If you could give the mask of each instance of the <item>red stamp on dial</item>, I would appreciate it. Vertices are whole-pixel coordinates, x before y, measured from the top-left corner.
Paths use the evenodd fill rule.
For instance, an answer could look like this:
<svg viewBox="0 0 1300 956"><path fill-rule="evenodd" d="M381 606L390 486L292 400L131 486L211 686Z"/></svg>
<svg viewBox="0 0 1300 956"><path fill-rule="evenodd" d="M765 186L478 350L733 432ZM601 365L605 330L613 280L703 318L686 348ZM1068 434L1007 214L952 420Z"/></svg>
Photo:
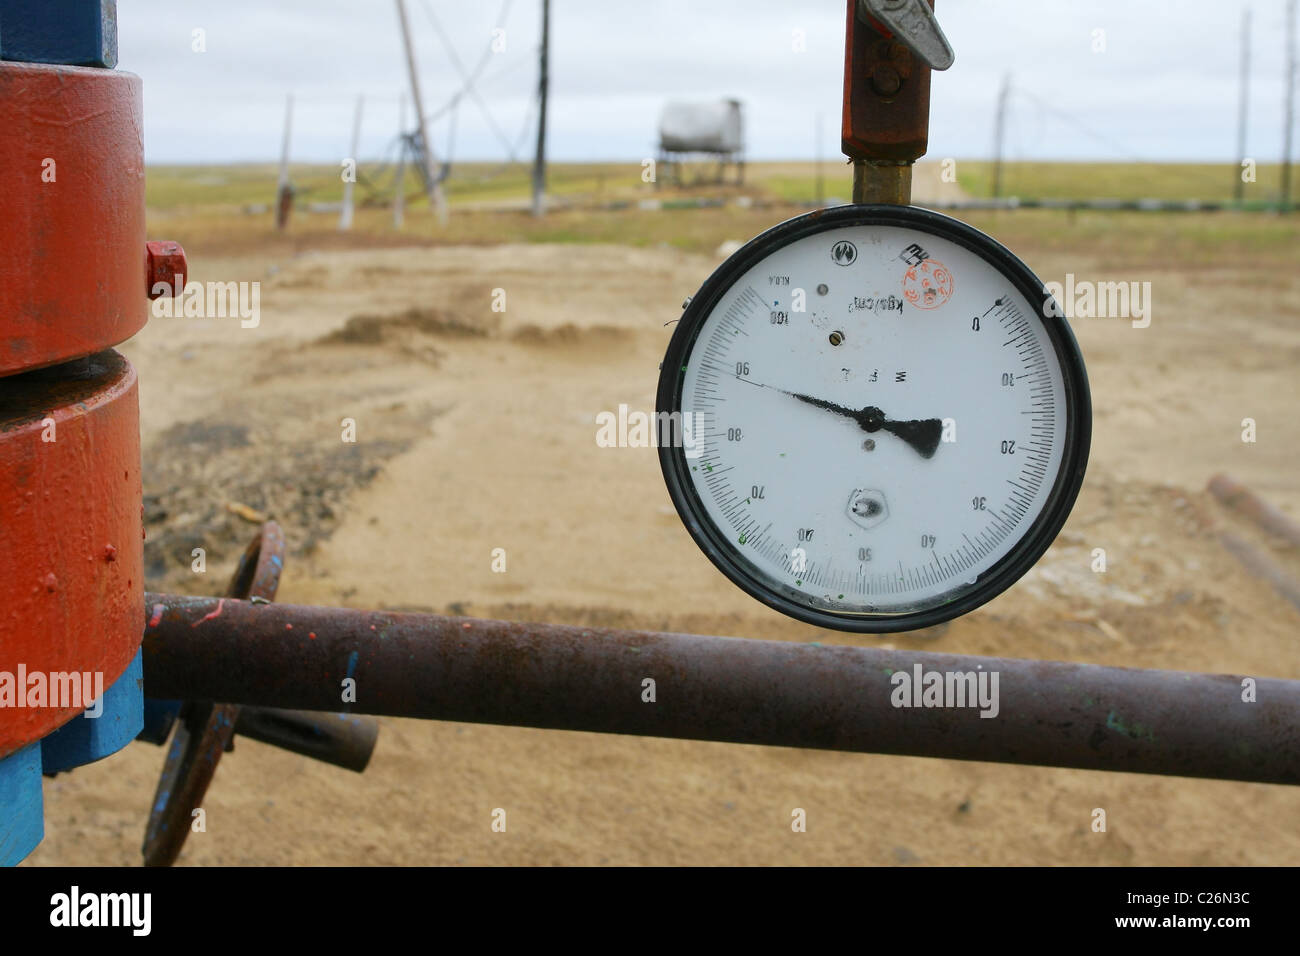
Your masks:
<svg viewBox="0 0 1300 956"><path fill-rule="evenodd" d="M953 287L952 274L942 262L928 258L908 268L904 275L902 286L903 296L909 304L920 309L934 309L946 303L952 295Z"/></svg>

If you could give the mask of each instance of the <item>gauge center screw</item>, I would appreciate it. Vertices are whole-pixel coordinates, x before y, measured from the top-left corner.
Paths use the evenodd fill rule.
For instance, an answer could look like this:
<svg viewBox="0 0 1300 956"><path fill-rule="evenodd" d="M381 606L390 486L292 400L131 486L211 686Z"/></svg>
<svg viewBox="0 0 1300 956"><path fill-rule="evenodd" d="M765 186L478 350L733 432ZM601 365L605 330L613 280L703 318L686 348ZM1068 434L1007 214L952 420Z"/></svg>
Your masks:
<svg viewBox="0 0 1300 956"><path fill-rule="evenodd" d="M869 433L879 431L886 420L883 411L877 407L871 406L862 409L857 418L861 428Z"/></svg>
<svg viewBox="0 0 1300 956"><path fill-rule="evenodd" d="M888 518L888 506L883 492L876 489L855 489L849 497L848 512L849 518L856 524L865 529L869 530L879 525Z"/></svg>

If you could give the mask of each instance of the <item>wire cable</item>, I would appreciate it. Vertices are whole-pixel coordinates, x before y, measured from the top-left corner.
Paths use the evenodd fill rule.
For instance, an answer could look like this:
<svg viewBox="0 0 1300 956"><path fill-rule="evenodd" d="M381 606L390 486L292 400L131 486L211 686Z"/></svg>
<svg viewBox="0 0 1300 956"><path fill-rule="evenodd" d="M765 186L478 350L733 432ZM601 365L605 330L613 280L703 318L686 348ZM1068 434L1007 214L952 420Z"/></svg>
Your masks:
<svg viewBox="0 0 1300 956"><path fill-rule="evenodd" d="M426 122L455 108L465 95L472 97L490 128L501 142L507 152L509 162L517 162L517 156L509 139L497 123L475 85L494 52L490 41L487 49L481 56L473 72L467 71L446 31L434 13L429 0L422 0L421 4L440 39L450 61L462 80L463 86L439 111L427 118ZM497 30L503 29L514 0L503 0L503 5L497 21Z"/></svg>

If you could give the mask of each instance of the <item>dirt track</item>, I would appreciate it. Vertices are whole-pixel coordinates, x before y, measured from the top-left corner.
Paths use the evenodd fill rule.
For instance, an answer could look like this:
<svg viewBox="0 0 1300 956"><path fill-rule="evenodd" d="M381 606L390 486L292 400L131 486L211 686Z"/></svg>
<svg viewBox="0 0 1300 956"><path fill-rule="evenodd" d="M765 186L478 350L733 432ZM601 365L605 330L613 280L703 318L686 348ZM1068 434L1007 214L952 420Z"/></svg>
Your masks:
<svg viewBox="0 0 1300 956"><path fill-rule="evenodd" d="M535 245L327 253L277 261L199 259L195 273L264 282L261 326L244 330L235 319L156 319L124 350L140 369L151 589L218 594L253 526L226 509L230 502L275 515L287 528L291 551L279 599L832 642L871 641L800 626L766 610L726 582L694 547L668 502L653 450L597 448L595 414L622 404L651 409L659 361L683 297L696 289L717 261L664 249ZM386 720L371 770L360 777L244 740L224 761L207 801L208 833L191 835L183 864L579 863L975 863L1300 864L1300 789L435 723ZM1236 522L1201 491L1210 474L1226 469L1293 514L1300 514L1295 465L1299 295L1294 282L1249 290L1261 313L1239 314L1249 277L1147 275L1160 296L1150 329L1107 318L1074 323L1090 369L1096 420L1090 475L1069 525L1039 566L1000 599L937 633L891 638L895 646L1300 678L1296 610L1238 566L1207 529L1221 520L1297 571L1297 555ZM32 863L134 864L163 751L139 744L100 764L46 782L47 834ZM1042 277L1106 272L1102 264L1022 253ZM1109 833L1089 832L1092 808L1107 808ZM791 807L808 810L808 833L790 832ZM1239 421L1257 419L1260 441L1242 444ZM492 808L508 809L508 833L490 832ZM207 574L191 573L189 552L207 548ZM507 549L508 573L491 573L491 550ZM356 419L357 444L340 441L341 419ZM1107 549L1108 573L1090 570L1094 547ZM495 288L507 293L506 312L491 311Z"/></svg>

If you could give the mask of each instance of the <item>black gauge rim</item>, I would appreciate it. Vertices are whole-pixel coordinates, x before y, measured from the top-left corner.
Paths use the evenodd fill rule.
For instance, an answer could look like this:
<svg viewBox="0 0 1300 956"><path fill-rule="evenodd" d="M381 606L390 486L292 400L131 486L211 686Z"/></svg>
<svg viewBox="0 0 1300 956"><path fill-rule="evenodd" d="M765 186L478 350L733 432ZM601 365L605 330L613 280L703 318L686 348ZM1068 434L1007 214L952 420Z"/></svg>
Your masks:
<svg viewBox="0 0 1300 956"><path fill-rule="evenodd" d="M673 333L662 366L657 390L658 454L665 481L677 513L700 549L725 576L755 599L797 620L827 628L858 633L887 633L922 629L943 623L984 605L1020 579L1043 555L1066 522L1082 485L1090 449L1092 419L1090 393L1082 356L1073 332L1042 283L1020 259L994 239L967 224L935 212L911 206L846 205L804 214L765 231L728 258L705 282L685 310ZM984 260L1006 277L1031 305L1039 306L1039 316L1054 347L1063 376L1066 405L1064 447L1059 471L1041 512L1009 553L977 577L975 585L949 602L920 610L897 612L838 611L813 607L774 588L771 582L749 571L747 559L710 520L690 478L684 448L673 445L664 412L680 412L685 365L704 323L718 303L744 273L782 246L817 233L852 225L881 225L916 229L959 244Z"/></svg>

